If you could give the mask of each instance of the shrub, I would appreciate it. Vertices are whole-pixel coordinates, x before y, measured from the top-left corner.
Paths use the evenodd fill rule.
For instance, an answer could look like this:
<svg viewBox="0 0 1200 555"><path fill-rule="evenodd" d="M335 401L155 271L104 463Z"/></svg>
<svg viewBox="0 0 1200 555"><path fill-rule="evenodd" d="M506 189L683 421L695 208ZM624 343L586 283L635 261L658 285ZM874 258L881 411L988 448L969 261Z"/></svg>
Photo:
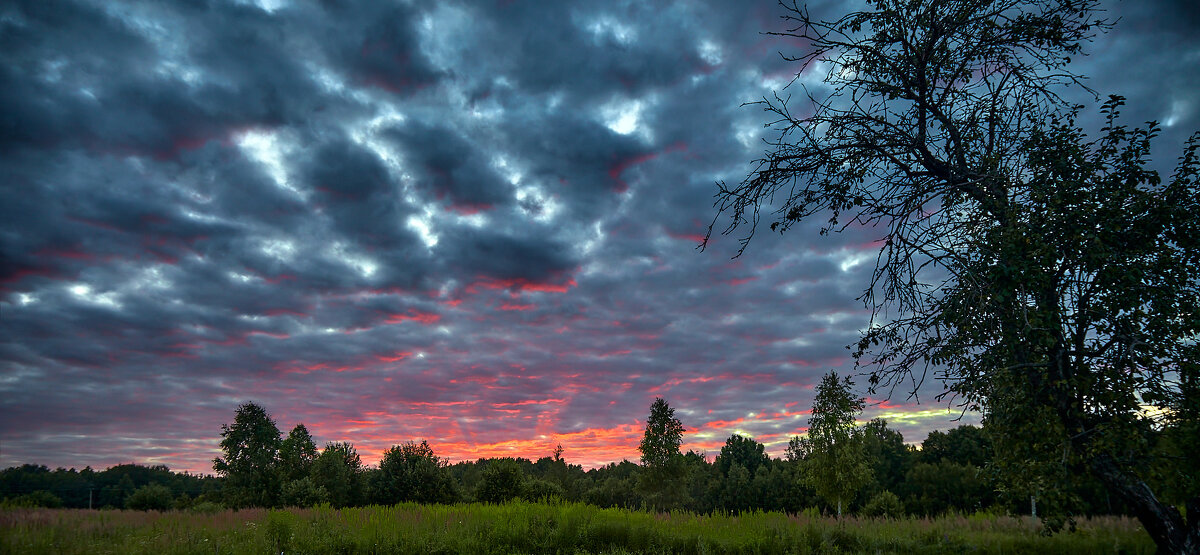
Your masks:
<svg viewBox="0 0 1200 555"><path fill-rule="evenodd" d="M3 501L0 506L9 507L34 507L57 508L62 506L62 500L57 496L47 491L41 490L10 498Z"/></svg>
<svg viewBox="0 0 1200 555"><path fill-rule="evenodd" d="M519 497L522 492L522 486L525 478L522 469L513 459L499 459L493 461L483 473L482 478L476 490L476 496L479 501L490 503L501 503Z"/></svg>
<svg viewBox="0 0 1200 555"><path fill-rule="evenodd" d="M874 517L897 518L903 516L903 505L897 496L889 491L884 490L872 498L864 507L861 512L866 516Z"/></svg>
<svg viewBox="0 0 1200 555"><path fill-rule="evenodd" d="M188 510L192 513L209 515L224 510L224 507L217 503L210 501L199 501L192 504Z"/></svg>
<svg viewBox="0 0 1200 555"><path fill-rule="evenodd" d="M528 478L522 485L521 498L532 502L545 501L550 502L561 501L565 496L563 488L556 483L542 479L534 478Z"/></svg>
<svg viewBox="0 0 1200 555"><path fill-rule="evenodd" d="M170 489L163 485L159 484L148 484L136 490L126 498L125 505L127 509L146 511L150 510L163 511L171 509L174 503L174 499Z"/></svg>
<svg viewBox="0 0 1200 555"><path fill-rule="evenodd" d="M315 505L328 502L330 498L329 494L325 488L316 484L311 478L305 477L285 484L281 491L281 501L284 506L297 507L311 507Z"/></svg>

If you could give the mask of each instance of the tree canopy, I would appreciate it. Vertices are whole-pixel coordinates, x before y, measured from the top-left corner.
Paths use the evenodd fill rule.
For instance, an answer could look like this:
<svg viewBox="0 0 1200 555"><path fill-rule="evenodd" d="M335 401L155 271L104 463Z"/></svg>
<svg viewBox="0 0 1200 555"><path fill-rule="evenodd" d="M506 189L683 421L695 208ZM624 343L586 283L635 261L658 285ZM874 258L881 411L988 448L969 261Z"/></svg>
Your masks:
<svg viewBox="0 0 1200 555"><path fill-rule="evenodd" d="M443 461L436 456L427 441L422 440L419 444L412 442L394 446L385 452L379 464L379 471L375 473L372 487L377 502L389 504L405 501L412 501L424 503L449 503L458 498L454 483L445 470Z"/></svg>
<svg viewBox="0 0 1200 555"><path fill-rule="evenodd" d="M281 444L279 452L281 475L285 483L306 477L309 473L313 464L318 456L318 451L314 441L306 426L301 423L295 426Z"/></svg>
<svg viewBox="0 0 1200 555"><path fill-rule="evenodd" d="M663 508L682 504L680 497L685 494L682 482L684 475L683 459L680 450L684 428L681 422L674 415L674 411L663 398L659 397L652 403L647 421L643 438L639 445L643 467L643 471L639 479L639 485L653 507Z"/></svg>
<svg viewBox="0 0 1200 555"><path fill-rule="evenodd" d="M1104 126L1094 140L1075 122L1082 107L1067 104L1062 93L1080 81L1067 65L1097 33L1107 29L1092 0L877 1L833 21L814 20L806 9L791 3L787 35L805 41L811 49L794 59L824 78L822 84L804 88L803 109L777 94L759 104L774 115L778 136L743 183L718 190L718 213L732 216L725 233L744 228L743 250L765 214L771 214L770 230L781 232L820 213L829 216L821 233L842 231L852 224L880 231L877 264L861 298L873 312L854 354L869 374L872 389L919 391L931 373L945 383L944 395L983 411L996 437L997 466L1016 479L1052 485L1068 474L1088 470L1133 509L1163 551L1200 550L1200 496L1186 498L1190 523L1151 491L1148 441L1161 429L1194 430L1200 324L1200 197L1197 135L1188 142L1173 177L1164 181L1148 164L1156 123L1132 130L1119 123L1119 96L1103 104Z"/></svg>
<svg viewBox="0 0 1200 555"><path fill-rule="evenodd" d="M738 434L733 434L726 441L714 463L722 474L727 475L733 465L742 466L751 476L763 465L770 459L765 452L765 446L751 438Z"/></svg>
<svg viewBox="0 0 1200 555"><path fill-rule="evenodd" d="M804 460L805 478L818 495L837 506L838 517L842 515L843 505L852 501L857 493L872 479L872 470L866 457L860 429L855 425L855 418L865 408L863 399L854 395L850 377L840 378L832 371L823 377L817 388L808 429L806 456Z"/></svg>
<svg viewBox="0 0 1200 555"><path fill-rule="evenodd" d="M232 425L222 425L222 440L219 445L226 456L214 459L214 470L226 479L227 494L235 506L272 506L277 500L280 484L276 469L279 449L281 445L280 431L265 409L254 403L246 403L238 407Z"/></svg>

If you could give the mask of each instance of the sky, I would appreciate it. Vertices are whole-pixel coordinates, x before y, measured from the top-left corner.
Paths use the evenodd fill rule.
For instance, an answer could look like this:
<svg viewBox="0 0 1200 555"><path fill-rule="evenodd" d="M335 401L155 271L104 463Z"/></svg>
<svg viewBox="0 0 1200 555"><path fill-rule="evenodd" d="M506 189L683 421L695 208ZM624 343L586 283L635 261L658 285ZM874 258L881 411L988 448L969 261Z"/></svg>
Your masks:
<svg viewBox="0 0 1200 555"><path fill-rule="evenodd" d="M288 0L207 1L33 0L0 4L0 466L102 467L131 462L211 474L222 428L245 401L263 405L284 433L303 422L319 442L351 441L369 465L393 444L424 439L449 461L501 456L544 457L561 443L567 462L591 467L637 457L650 402L664 396L686 428L683 447L713 455L733 432L752 436L780 457L790 436L804 432L817 381L828 371L856 372L848 350L869 317L858 297L868 280L878 231L865 228L821 238L817 220L779 237L763 230L737 259L738 236L716 236L705 251L696 248L713 219L716 182L739 183L762 153L768 115L750 103L785 87L799 68L779 56L802 53L803 44L762 34L784 29L772 1L601 2ZM1127 123L1156 119L1165 126L1156 151L1170 169L1186 136L1200 127L1200 11L1184 0L1104 3L1119 27L1098 39L1074 66L1099 93L1128 96ZM934 398L941 386L929 379L917 396L870 396L862 420L882 416L910 442L980 418ZM839 15L855 3L817 2L813 13Z"/></svg>

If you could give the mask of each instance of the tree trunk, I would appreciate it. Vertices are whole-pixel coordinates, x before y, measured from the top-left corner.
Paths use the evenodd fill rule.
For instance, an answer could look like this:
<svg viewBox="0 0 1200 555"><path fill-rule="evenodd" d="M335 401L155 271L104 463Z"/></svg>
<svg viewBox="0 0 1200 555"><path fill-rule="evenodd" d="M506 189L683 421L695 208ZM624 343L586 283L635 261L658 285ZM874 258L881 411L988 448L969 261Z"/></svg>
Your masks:
<svg viewBox="0 0 1200 555"><path fill-rule="evenodd" d="M842 516L842 501L840 497L839 497L837 505L837 506L838 515L839 521Z"/></svg>
<svg viewBox="0 0 1200 555"><path fill-rule="evenodd" d="M1157 553L1164 555L1171 554L1200 554L1200 512L1200 499L1190 499L1187 506L1191 521L1187 523L1176 508L1162 504L1154 495L1147 484L1121 470L1109 454L1095 456L1091 462L1092 471L1106 485L1108 490L1114 492L1131 507L1142 524L1157 546Z"/></svg>

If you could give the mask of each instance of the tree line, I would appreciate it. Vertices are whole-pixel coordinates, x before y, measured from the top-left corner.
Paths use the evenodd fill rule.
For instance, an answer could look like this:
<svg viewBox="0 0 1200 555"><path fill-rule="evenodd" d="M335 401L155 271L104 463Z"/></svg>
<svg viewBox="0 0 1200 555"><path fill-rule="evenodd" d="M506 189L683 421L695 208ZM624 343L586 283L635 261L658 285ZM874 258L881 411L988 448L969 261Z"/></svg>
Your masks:
<svg viewBox="0 0 1200 555"><path fill-rule="evenodd" d="M237 409L232 423L222 427L221 456L214 460L215 477L171 472L164 466L118 465L102 472L56 469L30 465L0 470L0 498L6 506L28 506L214 510L218 508L388 505L405 502L430 503L533 501L574 501L605 507L705 513L736 513L755 510L838 515L849 513L875 517L930 516L953 512L1031 513L1030 499L1043 498L1041 515L1059 518L1082 514L1126 514L1129 509L1086 476L1036 492L1007 480L993 470L994 443L987 427L963 425L945 432L932 431L919 448L905 444L903 436L880 418L857 425L864 401L852 393L852 382L831 372L819 384L806 437L793 437L783 457L769 457L762 443L740 434L731 435L714 458L694 451L680 452L685 428L665 399L657 398L651 405L637 463L626 460L589 470L567 462L562 445L541 459L497 458L451 463L437 455L427 441L401 443L387 450L377 466L365 465L351 442L328 442L320 450L304 424L298 424L284 437L271 416L258 404L248 402ZM1169 495L1182 496L1165 472L1162 486ZM1161 450L1182 449L1165 438L1154 447Z"/></svg>

